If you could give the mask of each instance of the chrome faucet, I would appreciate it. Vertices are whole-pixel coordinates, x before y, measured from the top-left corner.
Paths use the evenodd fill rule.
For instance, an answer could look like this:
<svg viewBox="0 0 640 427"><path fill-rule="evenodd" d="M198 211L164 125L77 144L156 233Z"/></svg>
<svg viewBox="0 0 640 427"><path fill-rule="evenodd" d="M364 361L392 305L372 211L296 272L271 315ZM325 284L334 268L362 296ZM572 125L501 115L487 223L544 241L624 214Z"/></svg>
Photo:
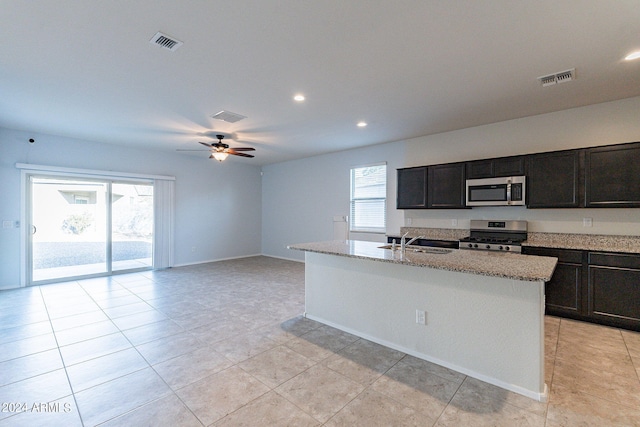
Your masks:
<svg viewBox="0 0 640 427"><path fill-rule="evenodd" d="M406 232L401 238L401 251L404 253L406 249L406 246L409 245L415 241L419 239L425 238L423 237L425 236L420 236L412 238L411 238L407 243L406 238L409 232Z"/></svg>

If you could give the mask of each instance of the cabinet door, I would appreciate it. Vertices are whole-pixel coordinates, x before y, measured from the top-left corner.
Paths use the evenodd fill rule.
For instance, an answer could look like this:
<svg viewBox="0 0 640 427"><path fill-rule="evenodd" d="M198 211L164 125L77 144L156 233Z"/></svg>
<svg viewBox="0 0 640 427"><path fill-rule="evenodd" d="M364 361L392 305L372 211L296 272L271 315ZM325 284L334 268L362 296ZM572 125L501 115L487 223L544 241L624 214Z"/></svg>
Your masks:
<svg viewBox="0 0 640 427"><path fill-rule="evenodd" d="M466 178L471 179L490 178L494 176L493 165L493 161L490 159L486 160L482 160L467 162L466 165Z"/></svg>
<svg viewBox="0 0 640 427"><path fill-rule="evenodd" d="M418 209L427 207L427 166L423 167L411 168L397 170L397 209Z"/></svg>
<svg viewBox="0 0 640 427"><path fill-rule="evenodd" d="M583 252L572 250L544 248L522 247L524 254L554 257L558 258L558 263L550 281L545 284L545 305L547 314L571 317L577 317L585 312L585 307L583 287Z"/></svg>
<svg viewBox="0 0 640 427"><path fill-rule="evenodd" d="M585 164L586 192L586 207L640 207L640 143L636 143L589 149L586 153Z"/></svg>
<svg viewBox="0 0 640 427"><path fill-rule="evenodd" d="M528 179L527 186L527 208L568 208L581 206L581 172L581 165L583 157L582 150L564 151L531 155L528 159L527 175Z"/></svg>
<svg viewBox="0 0 640 427"><path fill-rule="evenodd" d="M494 159L494 164L493 169L494 177L516 176L520 176L525 174L525 156L516 156L514 157L510 157Z"/></svg>
<svg viewBox="0 0 640 427"><path fill-rule="evenodd" d="M640 330L640 256L634 255L605 254L600 253L589 253L588 288L589 295L588 314L594 318L615 325Z"/></svg>
<svg viewBox="0 0 640 427"><path fill-rule="evenodd" d="M515 156L513 157L508 157L466 162L466 179L473 179L512 176L520 176L525 174L525 156Z"/></svg>
<svg viewBox="0 0 640 427"><path fill-rule="evenodd" d="M581 301L582 265L558 262L552 278L545 286L545 298L547 314L557 314L565 312L581 314Z"/></svg>
<svg viewBox="0 0 640 427"><path fill-rule="evenodd" d="M457 163L455 164L448 164L432 166L428 168L429 172L428 185L428 208L465 208L465 163Z"/></svg>

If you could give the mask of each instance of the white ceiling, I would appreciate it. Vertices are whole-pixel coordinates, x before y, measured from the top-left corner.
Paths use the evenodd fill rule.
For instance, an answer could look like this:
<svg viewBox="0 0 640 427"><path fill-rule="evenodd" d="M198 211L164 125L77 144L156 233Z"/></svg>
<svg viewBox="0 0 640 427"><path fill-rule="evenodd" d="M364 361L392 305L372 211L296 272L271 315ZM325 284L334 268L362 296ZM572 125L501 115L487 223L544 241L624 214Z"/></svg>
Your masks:
<svg viewBox="0 0 640 427"><path fill-rule="evenodd" d="M561 1L467 0L219 0L159 1L65 0L37 1L0 0L0 126L9 128L166 151L172 154L179 148L199 148L197 141L212 141L198 133L222 132L234 135L231 145L256 147L256 159L234 158L227 161L264 164L373 144L404 139L640 95L640 61L622 61L625 55L640 48L640 2L636 0L565 0ZM575 68L577 80L542 88L536 77ZM158 30L185 42L175 53L148 43ZM222 109L249 117L232 125L209 117ZM297 104L291 97L302 92L307 100ZM355 127L360 119L370 124L365 128ZM207 153L183 153L207 159Z"/></svg>

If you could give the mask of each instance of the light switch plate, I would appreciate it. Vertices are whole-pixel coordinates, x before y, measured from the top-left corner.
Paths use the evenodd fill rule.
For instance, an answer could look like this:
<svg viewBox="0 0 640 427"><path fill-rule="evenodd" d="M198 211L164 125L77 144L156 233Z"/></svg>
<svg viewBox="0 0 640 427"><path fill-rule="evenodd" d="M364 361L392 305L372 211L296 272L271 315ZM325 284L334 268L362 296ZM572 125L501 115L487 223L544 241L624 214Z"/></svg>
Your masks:
<svg viewBox="0 0 640 427"><path fill-rule="evenodd" d="M12 228L13 226L13 221L5 220L3 220L2 223L2 228L5 229Z"/></svg>

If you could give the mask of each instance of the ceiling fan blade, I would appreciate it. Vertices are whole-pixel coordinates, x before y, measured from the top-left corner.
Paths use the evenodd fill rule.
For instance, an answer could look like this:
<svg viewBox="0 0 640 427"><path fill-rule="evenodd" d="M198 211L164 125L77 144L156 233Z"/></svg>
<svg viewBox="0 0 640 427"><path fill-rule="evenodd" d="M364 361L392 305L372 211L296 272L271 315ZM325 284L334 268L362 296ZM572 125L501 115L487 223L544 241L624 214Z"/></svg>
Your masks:
<svg viewBox="0 0 640 427"><path fill-rule="evenodd" d="M210 144L203 142L197 141L201 144L208 147L214 147L214 144Z"/></svg>
<svg viewBox="0 0 640 427"><path fill-rule="evenodd" d="M255 151L255 148L247 147L240 147L238 148L233 148L233 150L238 151Z"/></svg>
<svg viewBox="0 0 640 427"><path fill-rule="evenodd" d="M255 156L247 154L235 151L232 149L228 149L226 152L229 154L244 157L252 158Z"/></svg>
<svg viewBox="0 0 640 427"><path fill-rule="evenodd" d="M211 149L208 150L204 149L176 149L176 151L211 151Z"/></svg>

